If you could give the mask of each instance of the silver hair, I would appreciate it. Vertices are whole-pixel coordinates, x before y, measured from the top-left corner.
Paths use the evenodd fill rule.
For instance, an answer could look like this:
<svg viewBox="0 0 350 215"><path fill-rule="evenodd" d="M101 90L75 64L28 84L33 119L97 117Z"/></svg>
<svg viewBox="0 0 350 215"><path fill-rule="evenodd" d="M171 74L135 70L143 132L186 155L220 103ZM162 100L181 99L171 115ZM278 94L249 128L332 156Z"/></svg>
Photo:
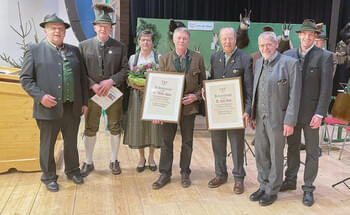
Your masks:
<svg viewBox="0 0 350 215"><path fill-rule="evenodd" d="M138 34L138 40L140 40L142 36L151 36L152 42L154 42L154 35L152 31L147 29L142 31Z"/></svg>
<svg viewBox="0 0 350 215"><path fill-rule="evenodd" d="M274 41L276 42L278 41L277 37L275 33L271 31L265 31L267 32L263 32L259 35L258 40L259 41L264 38L270 38Z"/></svg>
<svg viewBox="0 0 350 215"><path fill-rule="evenodd" d="M174 31L173 37L174 36L175 38L175 34L179 32L183 32L187 33L188 37L190 37L190 33L188 29L185 27L178 27L180 28L176 28Z"/></svg>
<svg viewBox="0 0 350 215"><path fill-rule="evenodd" d="M221 34L222 34L222 31L227 30L231 31L233 33L235 40L236 38L236 32L234 28L232 27L223 27L225 28L221 28L219 32L219 39Z"/></svg>

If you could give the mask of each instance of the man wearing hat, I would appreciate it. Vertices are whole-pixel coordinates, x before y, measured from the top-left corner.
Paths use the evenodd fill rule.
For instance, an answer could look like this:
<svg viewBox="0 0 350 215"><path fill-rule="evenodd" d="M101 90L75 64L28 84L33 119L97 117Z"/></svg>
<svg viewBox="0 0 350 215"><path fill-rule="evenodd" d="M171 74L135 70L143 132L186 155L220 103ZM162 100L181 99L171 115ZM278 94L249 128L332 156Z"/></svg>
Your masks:
<svg viewBox="0 0 350 215"><path fill-rule="evenodd" d="M316 25L320 32L315 40L315 46L319 47L318 48L322 49L326 52L330 52L333 56L333 78L336 70L337 62L337 61L335 53L328 51L325 47L328 39L325 31L323 31L322 26L323 28L323 23L319 23Z"/></svg>
<svg viewBox="0 0 350 215"><path fill-rule="evenodd" d="M285 179L279 191L296 190L297 175L300 164L300 152L299 147L301 140L301 130L304 133L306 149L306 157L304 173L304 184L302 188L304 192L303 199L303 204L307 206L313 205L314 201L313 192L315 188L312 184L316 178L318 170L319 148L319 128L323 119L326 115L330 101L332 86L332 66L333 56L329 52L325 52L314 45L315 40L320 32L317 28L315 22L310 19L305 19L301 27L297 32L300 40L300 47L286 51L284 54L298 59L301 65L302 71L302 88L298 120L293 134L287 138L288 147L287 160L287 169L285 173Z"/></svg>
<svg viewBox="0 0 350 215"><path fill-rule="evenodd" d="M64 151L65 173L67 177L77 184L83 184L83 179L80 173L79 164L79 157L77 147L77 137L80 120L80 116L86 113L88 100L86 71L78 48L64 43L65 33L70 26L54 14L46 16L40 26L43 27L46 35L46 40L40 43L29 46L25 56L20 77L20 81L25 91L34 98L33 111L33 116L36 120L40 133L40 164L42 172L41 181L46 184L47 189L54 192L60 190L57 183L56 166L54 158L54 149L57 136L60 130L64 141Z"/></svg>
<svg viewBox="0 0 350 215"><path fill-rule="evenodd" d="M84 41L79 44L79 48L84 60L87 70L89 86L89 97L95 95L102 96L106 96L113 85L120 89L125 82L128 72L127 47L122 43L110 37L114 23L108 13L114 12L113 8L104 3L96 3L94 7L97 13L95 21L92 24L97 35L93 38ZM88 103L89 108L85 120L84 140L86 157L81 170L82 176L87 176L90 172L94 170L93 157L93 153L96 140L96 134L99 128L101 112L101 107L90 99ZM108 122L108 129L110 133L111 155L109 166L113 174L120 174L121 172L117 155L120 143L121 124L122 114L122 99L119 99L109 107L106 111Z"/></svg>

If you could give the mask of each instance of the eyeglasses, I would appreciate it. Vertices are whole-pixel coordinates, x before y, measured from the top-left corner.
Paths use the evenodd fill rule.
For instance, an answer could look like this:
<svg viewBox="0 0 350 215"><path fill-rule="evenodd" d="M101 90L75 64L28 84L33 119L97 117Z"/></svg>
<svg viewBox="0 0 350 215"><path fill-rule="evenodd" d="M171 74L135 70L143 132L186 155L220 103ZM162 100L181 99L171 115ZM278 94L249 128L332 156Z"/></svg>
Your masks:
<svg viewBox="0 0 350 215"><path fill-rule="evenodd" d="M150 39L140 39L140 42L152 42L152 40Z"/></svg>

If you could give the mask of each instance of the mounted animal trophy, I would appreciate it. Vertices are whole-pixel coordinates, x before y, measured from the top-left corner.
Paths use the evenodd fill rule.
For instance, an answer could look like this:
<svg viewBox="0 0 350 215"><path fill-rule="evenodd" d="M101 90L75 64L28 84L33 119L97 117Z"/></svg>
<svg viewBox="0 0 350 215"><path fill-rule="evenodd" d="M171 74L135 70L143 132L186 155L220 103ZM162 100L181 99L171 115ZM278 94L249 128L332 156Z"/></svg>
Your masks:
<svg viewBox="0 0 350 215"><path fill-rule="evenodd" d="M172 50L174 50L173 38L173 34L176 28L182 27L186 27L184 23L180 21L175 21L175 20L171 18L169 23L168 40L169 49Z"/></svg>
<svg viewBox="0 0 350 215"><path fill-rule="evenodd" d="M245 14L243 18L241 14L240 15L240 24L237 31L237 47L241 49L245 47L249 44L249 37L248 32L251 22L250 18L252 10L249 10L249 14L246 8L245 10Z"/></svg>
<svg viewBox="0 0 350 215"><path fill-rule="evenodd" d="M282 26L282 35L280 36L278 36L279 41L279 45L277 49L280 53L284 53L283 52L292 48L293 48L293 46L290 39L289 34L290 36L290 32L293 27L291 24L287 24L285 22Z"/></svg>

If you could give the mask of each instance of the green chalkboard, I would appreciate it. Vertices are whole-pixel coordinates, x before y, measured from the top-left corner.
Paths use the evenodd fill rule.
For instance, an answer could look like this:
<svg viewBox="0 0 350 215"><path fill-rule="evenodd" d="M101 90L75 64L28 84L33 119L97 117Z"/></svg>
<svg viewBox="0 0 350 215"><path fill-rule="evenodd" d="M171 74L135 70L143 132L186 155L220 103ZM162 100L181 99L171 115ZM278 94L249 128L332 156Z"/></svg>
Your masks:
<svg viewBox="0 0 350 215"><path fill-rule="evenodd" d="M237 30L240 22L230 22L212 21L214 24L213 31L197 30L190 30L190 35L191 33L189 48L193 50L199 49L199 51L203 56L205 61L205 65L207 69L209 68L210 60L211 55L216 52L212 45L214 33L218 34L220 29L224 27L232 27ZM263 27L267 25L273 27L276 35L282 35L282 27L283 23L257 23L251 22L250 28L248 32L250 41L248 45L243 49L245 52L250 54L258 50L258 37L261 32ZM140 24L140 20L156 25L156 29L161 35L159 43L157 50L158 53L163 54L170 51L168 35L169 27L169 19L160 19L142 18L138 18L138 28ZM300 43L299 44L298 34L294 31L300 28L300 24L292 24L293 27L290 33L290 37L293 47L298 47ZM188 27L188 21L195 21L193 20L175 20L183 22ZM202 21L205 22L211 22L209 21ZM220 45L219 41L217 44Z"/></svg>

